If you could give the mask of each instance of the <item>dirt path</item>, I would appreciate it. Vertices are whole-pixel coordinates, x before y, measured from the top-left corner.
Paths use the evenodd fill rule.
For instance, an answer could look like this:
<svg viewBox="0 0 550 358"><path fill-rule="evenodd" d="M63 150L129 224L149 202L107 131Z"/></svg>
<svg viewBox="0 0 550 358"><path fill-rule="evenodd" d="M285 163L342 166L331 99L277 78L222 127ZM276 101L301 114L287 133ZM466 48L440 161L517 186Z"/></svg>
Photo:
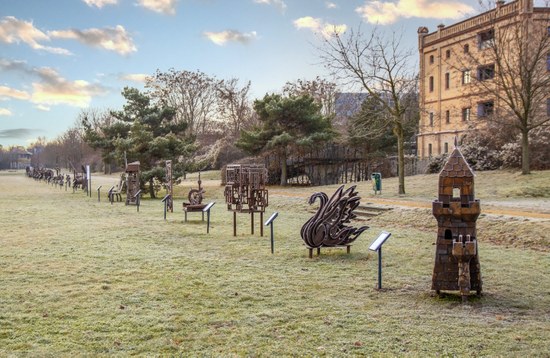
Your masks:
<svg viewBox="0 0 550 358"><path fill-rule="evenodd" d="M550 220L550 212L540 212L514 207L514 201L510 201L502 204L495 202L491 202L484 205L482 201L482 212L486 214L495 215L499 215L530 218L537 219L545 219ZM398 206L412 208L431 209L432 203L427 201L417 200L405 200L367 197L364 201L365 204L372 204L390 206ZM270 189L270 194L273 195L307 199L310 194L304 191L300 192L296 191L276 188L278 189ZM545 211L550 210L548 207Z"/></svg>

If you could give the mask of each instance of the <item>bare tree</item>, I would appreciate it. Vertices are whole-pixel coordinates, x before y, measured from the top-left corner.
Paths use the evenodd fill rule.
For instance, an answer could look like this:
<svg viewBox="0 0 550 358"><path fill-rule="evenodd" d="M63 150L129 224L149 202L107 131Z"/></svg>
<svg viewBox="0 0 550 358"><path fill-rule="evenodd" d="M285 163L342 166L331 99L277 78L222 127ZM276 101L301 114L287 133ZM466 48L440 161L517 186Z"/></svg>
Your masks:
<svg viewBox="0 0 550 358"><path fill-rule="evenodd" d="M249 98L249 94L251 83L250 81L240 88L238 79L234 78L227 80L222 80L217 83L216 87L219 103L219 112L221 119L227 122L230 128L230 133L234 138L238 138L242 129L246 129L253 118L251 104Z"/></svg>
<svg viewBox="0 0 550 358"><path fill-rule="evenodd" d="M499 9L503 5L499 3L496 9L486 14L491 17L490 25L479 35L477 48L459 53L461 71L476 70L471 79L475 92L494 99L493 106L486 120L494 121L505 130L521 132L522 166L522 174L530 174L530 163L529 134L536 128L550 125L550 118L548 111L550 92L550 14L548 7L522 12L518 10L517 16L500 16ZM482 102L478 107L478 112L484 110Z"/></svg>
<svg viewBox="0 0 550 358"><path fill-rule="evenodd" d="M149 89L149 94L152 98L166 106L176 109L176 122L186 122L188 126L188 133L192 135L204 134L209 126L209 122L215 118L217 94L215 88L215 79L199 71L194 72L188 71L178 71L174 69L169 69L166 73L159 70L152 76L147 78L145 87Z"/></svg>
<svg viewBox="0 0 550 358"><path fill-rule="evenodd" d="M405 194L404 147L405 126L406 122L416 117L407 115L414 102L417 82L416 67L412 59L415 53L412 49L402 47L400 34L393 33L389 35L381 34L376 28L367 33L363 33L360 26L355 30L351 30L341 34L335 31L330 37L324 37L324 43L320 50L323 63L341 80L346 84L361 88L385 115L380 115L385 121L385 126L390 126L397 140L398 158L399 194Z"/></svg>
<svg viewBox="0 0 550 358"><path fill-rule="evenodd" d="M335 115L335 104L337 89L337 85L333 82L323 79L318 76L313 80L299 79L293 82L287 82L283 87L283 94L290 96L310 95L314 99L316 103L320 104L322 113L326 117L332 119Z"/></svg>

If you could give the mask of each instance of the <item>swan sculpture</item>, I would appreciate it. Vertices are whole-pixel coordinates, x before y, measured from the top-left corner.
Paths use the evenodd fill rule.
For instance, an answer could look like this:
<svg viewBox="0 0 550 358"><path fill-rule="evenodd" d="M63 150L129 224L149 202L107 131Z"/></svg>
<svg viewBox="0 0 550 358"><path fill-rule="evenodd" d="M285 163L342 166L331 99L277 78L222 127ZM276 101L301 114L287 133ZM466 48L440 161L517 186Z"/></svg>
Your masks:
<svg viewBox="0 0 550 358"><path fill-rule="evenodd" d="M335 191L330 200L326 194L322 192L314 193L308 201L311 206L318 198L320 205L318 211L304 224L301 230L301 236L307 246L311 248L330 247L351 244L364 231L369 228L366 225L359 228L345 225L357 216L353 212L359 205L360 198L355 191L356 186L352 186L344 191L344 184Z"/></svg>

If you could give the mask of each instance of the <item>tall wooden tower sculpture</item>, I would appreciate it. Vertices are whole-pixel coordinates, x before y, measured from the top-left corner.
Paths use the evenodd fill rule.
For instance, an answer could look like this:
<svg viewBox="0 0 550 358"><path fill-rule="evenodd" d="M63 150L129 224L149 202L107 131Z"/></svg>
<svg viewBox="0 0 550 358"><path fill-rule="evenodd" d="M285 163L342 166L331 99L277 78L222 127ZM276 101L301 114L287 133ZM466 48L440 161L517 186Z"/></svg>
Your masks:
<svg viewBox="0 0 550 358"><path fill-rule="evenodd" d="M480 202L474 197L474 174L462 155L459 149L455 148L439 175L439 191L438 200L433 201L433 214L436 218L438 223L438 231L436 247L435 263L432 280L432 287L439 295L441 290L459 290L463 301L466 301L471 290L476 291L480 296L482 288L476 231L476 221L480 213Z"/></svg>

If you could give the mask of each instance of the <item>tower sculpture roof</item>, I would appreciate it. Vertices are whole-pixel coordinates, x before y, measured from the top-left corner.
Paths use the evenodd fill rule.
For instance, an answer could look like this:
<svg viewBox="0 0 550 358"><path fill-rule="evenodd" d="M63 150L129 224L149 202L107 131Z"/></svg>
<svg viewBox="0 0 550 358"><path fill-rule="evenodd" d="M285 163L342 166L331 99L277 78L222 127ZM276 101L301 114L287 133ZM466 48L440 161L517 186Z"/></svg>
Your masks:
<svg viewBox="0 0 550 358"><path fill-rule="evenodd" d="M464 158L462 154L458 148L455 148L451 154L445 165L438 176L443 177L449 177L453 178L458 177L474 177L475 175L473 171Z"/></svg>

